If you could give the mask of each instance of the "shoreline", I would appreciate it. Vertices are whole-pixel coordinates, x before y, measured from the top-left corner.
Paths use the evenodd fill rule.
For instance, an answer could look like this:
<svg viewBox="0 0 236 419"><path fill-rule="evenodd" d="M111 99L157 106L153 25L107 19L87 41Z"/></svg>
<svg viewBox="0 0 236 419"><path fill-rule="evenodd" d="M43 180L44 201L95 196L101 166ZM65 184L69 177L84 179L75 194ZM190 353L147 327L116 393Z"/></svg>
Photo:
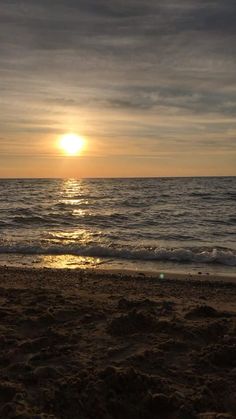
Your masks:
<svg viewBox="0 0 236 419"><path fill-rule="evenodd" d="M161 280L153 276L122 271L85 270L22 268L0 268L0 416L6 419L15 417L49 419L89 419L95 417L99 419L201 419L234 419L236 415L236 334L236 283L223 280L195 278L186 278L178 275Z"/></svg>
<svg viewBox="0 0 236 419"><path fill-rule="evenodd" d="M171 280L172 281L190 281L198 282L196 281L217 282L228 282L236 285L236 274L234 273L217 274L209 272L200 271L197 273L192 273L186 268L186 272L180 271L172 271L156 270L158 271L149 270L110 268L88 267L65 268L45 267L37 267L0 265L0 274L5 271L33 273L38 272L48 272L59 273L64 273L72 275L80 273L83 274L87 273L93 276L102 275L108 278L113 275L134 279L135 278L139 279L142 278L146 280L155 280L163 282Z"/></svg>

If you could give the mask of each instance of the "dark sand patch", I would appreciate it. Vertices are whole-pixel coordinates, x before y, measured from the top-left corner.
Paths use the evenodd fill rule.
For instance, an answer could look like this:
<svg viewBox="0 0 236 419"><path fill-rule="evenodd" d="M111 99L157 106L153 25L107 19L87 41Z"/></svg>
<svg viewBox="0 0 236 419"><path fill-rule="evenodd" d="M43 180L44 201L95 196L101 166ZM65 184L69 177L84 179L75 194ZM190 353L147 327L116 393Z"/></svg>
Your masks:
<svg viewBox="0 0 236 419"><path fill-rule="evenodd" d="M219 419L236 419L236 285L230 283L175 280L161 281L146 277L128 277L122 274L111 274L41 270L25 270L1 269L0 274L1 287L0 292L0 418L103 419ZM205 298L202 305L202 294Z"/></svg>

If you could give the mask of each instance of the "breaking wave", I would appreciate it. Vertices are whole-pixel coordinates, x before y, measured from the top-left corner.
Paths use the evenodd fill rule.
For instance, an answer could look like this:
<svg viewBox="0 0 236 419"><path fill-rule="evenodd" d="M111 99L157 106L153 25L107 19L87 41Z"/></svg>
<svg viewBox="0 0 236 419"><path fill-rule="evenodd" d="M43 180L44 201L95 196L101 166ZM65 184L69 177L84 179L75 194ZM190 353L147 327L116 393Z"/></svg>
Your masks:
<svg viewBox="0 0 236 419"><path fill-rule="evenodd" d="M201 262L207 264L218 264L230 266L236 266L236 251L231 249L215 248L160 248L162 247L154 248L117 248L106 246L93 245L87 246L69 245L51 245L47 247L41 245L19 244L11 245L9 244L0 246L0 254L11 254L34 255L68 255L94 257L113 258L117 259L147 261L170 261L178 263L188 263Z"/></svg>

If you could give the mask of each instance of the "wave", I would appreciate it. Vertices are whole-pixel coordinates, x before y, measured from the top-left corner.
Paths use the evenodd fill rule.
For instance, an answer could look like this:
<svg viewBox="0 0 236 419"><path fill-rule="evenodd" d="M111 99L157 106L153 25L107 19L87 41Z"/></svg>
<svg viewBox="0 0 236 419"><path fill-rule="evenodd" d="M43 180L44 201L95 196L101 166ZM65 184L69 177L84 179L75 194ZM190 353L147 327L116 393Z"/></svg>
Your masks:
<svg viewBox="0 0 236 419"><path fill-rule="evenodd" d="M221 248L160 248L116 248L108 246L94 245L87 246L69 245L51 245L47 247L40 244L35 245L29 244L16 244L12 245L8 244L0 246L0 254L11 254L34 255L68 255L94 257L106 257L126 260L161 261L169 261L179 263L193 263L218 264L230 266L236 266L236 251L231 249Z"/></svg>
<svg viewBox="0 0 236 419"><path fill-rule="evenodd" d="M75 225L82 222L86 224L95 224L99 223L104 225L107 223L111 223L115 221L116 223L129 222L129 215L116 212L110 212L102 214L91 213L83 211L82 206L81 209L82 212L77 215L70 211L66 213L48 212L47 214L37 215L17 215L13 217L7 221L9 225L22 226L22 227L30 225L40 226L59 225L62 227L66 225ZM72 210L77 210L76 205Z"/></svg>
<svg viewBox="0 0 236 419"><path fill-rule="evenodd" d="M30 224L28 225L35 224L41 224L43 225L46 221L45 217L41 216L34 215L30 216L26 216L28 217L22 216L17 216L13 217L12 222L18 224Z"/></svg>

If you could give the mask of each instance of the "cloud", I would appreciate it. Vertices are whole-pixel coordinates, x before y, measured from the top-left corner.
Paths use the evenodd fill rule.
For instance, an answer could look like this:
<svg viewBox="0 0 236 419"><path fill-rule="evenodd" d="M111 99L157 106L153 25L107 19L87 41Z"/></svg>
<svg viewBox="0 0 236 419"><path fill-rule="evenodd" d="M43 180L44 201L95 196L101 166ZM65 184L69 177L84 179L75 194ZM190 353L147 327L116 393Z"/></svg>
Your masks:
<svg viewBox="0 0 236 419"><path fill-rule="evenodd" d="M96 128L97 135L118 142L118 136L128 135L132 144L139 138L148 138L153 151L164 138L166 144L180 144L182 139L194 143L200 130L205 139L201 140L201 147L219 147L219 137L227 140L228 148L236 146L228 132L234 132L234 119L236 115L236 55L235 51L236 37L236 2L232 0L188 0L125 0L49 0L5 0L0 6L0 83L1 87L0 126L2 132L23 132L28 130L39 134L65 129L62 123L73 115L88 132L95 133ZM220 117L224 121L223 129L219 122Z"/></svg>

